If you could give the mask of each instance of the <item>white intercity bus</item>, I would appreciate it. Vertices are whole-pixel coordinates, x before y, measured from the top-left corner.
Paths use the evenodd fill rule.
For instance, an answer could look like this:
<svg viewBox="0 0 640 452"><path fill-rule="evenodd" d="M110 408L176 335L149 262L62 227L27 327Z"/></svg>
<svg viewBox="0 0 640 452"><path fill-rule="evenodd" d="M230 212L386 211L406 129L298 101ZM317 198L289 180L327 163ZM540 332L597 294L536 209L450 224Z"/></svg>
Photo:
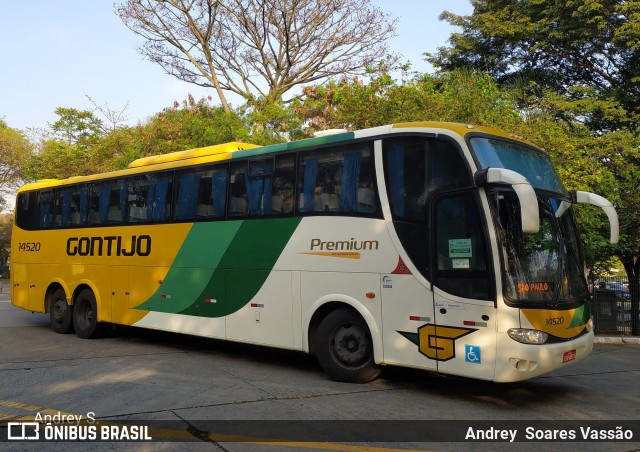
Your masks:
<svg viewBox="0 0 640 452"><path fill-rule="evenodd" d="M62 180L45 180L25 185L18 191L11 253L12 302L25 310L48 313L55 332L95 337L106 324L121 324L315 353L324 370L337 381L365 382L376 378L386 364L509 383L534 377L584 359L592 351L593 335L581 245L571 208L578 201L602 206L611 223L611 241L617 241L618 225L615 210L606 199L588 192L567 192L545 153L522 139L497 130L453 123L420 122L389 125L355 132L336 131L311 139L262 147L241 143L230 143L135 160L126 170Z"/></svg>

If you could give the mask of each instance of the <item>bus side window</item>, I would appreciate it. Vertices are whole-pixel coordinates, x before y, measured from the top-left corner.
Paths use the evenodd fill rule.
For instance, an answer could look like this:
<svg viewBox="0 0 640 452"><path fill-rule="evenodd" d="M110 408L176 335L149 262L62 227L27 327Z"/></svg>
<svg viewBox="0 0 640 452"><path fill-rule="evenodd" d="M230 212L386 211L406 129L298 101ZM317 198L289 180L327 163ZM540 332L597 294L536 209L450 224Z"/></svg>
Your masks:
<svg viewBox="0 0 640 452"><path fill-rule="evenodd" d="M72 226L77 226L81 224L80 199L80 189L77 187L56 191L55 196L55 203L54 228L66 228Z"/></svg>
<svg viewBox="0 0 640 452"><path fill-rule="evenodd" d="M231 165L230 187L229 200L229 217L235 217L246 216L248 212L247 189L246 182L247 162L246 160L235 163Z"/></svg>
<svg viewBox="0 0 640 452"><path fill-rule="evenodd" d="M172 183L173 177L173 173L162 173L160 174L153 174L149 176L149 190L146 207L147 213L147 219L155 222L159 221L161 222L169 220L171 215Z"/></svg>
<svg viewBox="0 0 640 452"><path fill-rule="evenodd" d="M177 221L181 221L201 219L224 218L225 212L227 181L227 165L220 165L216 167L201 168L196 171L192 170L178 174L176 178L178 184L175 211L175 217Z"/></svg>
<svg viewBox="0 0 640 452"><path fill-rule="evenodd" d="M89 198L88 185L82 185L78 187L75 187L72 191L72 211L70 219L70 226L84 226L88 224L88 212L89 208L88 204Z"/></svg>
<svg viewBox="0 0 640 452"><path fill-rule="evenodd" d="M291 214L293 211L295 195L295 157L291 155L277 156L276 160L271 193L270 213L274 215L282 215Z"/></svg>
<svg viewBox="0 0 640 452"><path fill-rule="evenodd" d="M126 188L124 179L112 180L98 183L90 184L89 189L89 225L95 225L120 224L124 221L126 209Z"/></svg>
<svg viewBox="0 0 640 452"><path fill-rule="evenodd" d="M247 190L247 199L249 215L256 215L263 216L271 213L272 190L272 183L275 167L275 156L264 157L253 158L248 160L248 170L245 174L245 182Z"/></svg>
<svg viewBox="0 0 640 452"><path fill-rule="evenodd" d="M171 203L171 194L172 176L169 172L168 173L152 174L144 176L134 176L128 179L127 188L128 222L133 223L152 221L152 222L167 221L170 217Z"/></svg>
<svg viewBox="0 0 640 452"><path fill-rule="evenodd" d="M376 180L374 162L373 156L371 152L364 151L363 153L358 181L357 196L358 212L367 213L374 213L378 210L377 191L375 181Z"/></svg>
<svg viewBox="0 0 640 452"><path fill-rule="evenodd" d="M127 180L127 222L132 223L147 221L147 201L149 189L149 182L147 176L133 176Z"/></svg>
<svg viewBox="0 0 640 452"><path fill-rule="evenodd" d="M16 223L18 227L27 230L33 230L39 227L37 212L38 204L38 191L33 191L29 192L25 192L18 194L16 206Z"/></svg>
<svg viewBox="0 0 640 452"><path fill-rule="evenodd" d="M314 212L367 213L374 213L377 209L377 203L375 199L375 193L372 155L370 142L305 153L301 157L299 190L300 194L299 210L304 213Z"/></svg>
<svg viewBox="0 0 640 452"><path fill-rule="evenodd" d="M199 194L202 172L189 172L187 173L179 174L176 179L178 185L177 189L178 193L174 210L176 220L191 220L195 219L198 208ZM213 204L210 201L203 205L203 210L206 211L206 206Z"/></svg>
<svg viewBox="0 0 640 452"><path fill-rule="evenodd" d="M38 221L37 225L38 229L46 229L52 227L53 220L54 204L53 194L52 191L44 191L40 193L38 201Z"/></svg>

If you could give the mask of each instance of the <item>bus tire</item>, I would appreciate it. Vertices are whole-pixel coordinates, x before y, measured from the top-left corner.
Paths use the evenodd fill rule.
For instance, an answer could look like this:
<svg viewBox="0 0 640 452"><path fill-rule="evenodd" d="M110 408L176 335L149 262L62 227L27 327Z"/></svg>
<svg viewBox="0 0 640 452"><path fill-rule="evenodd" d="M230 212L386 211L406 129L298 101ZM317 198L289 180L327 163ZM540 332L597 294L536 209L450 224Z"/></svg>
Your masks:
<svg viewBox="0 0 640 452"><path fill-rule="evenodd" d="M85 289L80 292L75 301L73 312L73 322L77 337L85 339L98 337L100 332L100 326L97 320L97 305L94 293L89 289Z"/></svg>
<svg viewBox="0 0 640 452"><path fill-rule="evenodd" d="M380 374L382 370L374 361L372 337L365 321L359 314L349 309L337 309L327 315L318 326L316 340L316 356L324 371L333 379L337 381L356 383L365 383L376 379Z"/></svg>
<svg viewBox="0 0 640 452"><path fill-rule="evenodd" d="M73 306L68 305L66 299L66 292L61 288L57 288L52 294L49 299L49 304L48 308L49 312L51 326L56 333L65 334L71 333L74 329L73 320Z"/></svg>

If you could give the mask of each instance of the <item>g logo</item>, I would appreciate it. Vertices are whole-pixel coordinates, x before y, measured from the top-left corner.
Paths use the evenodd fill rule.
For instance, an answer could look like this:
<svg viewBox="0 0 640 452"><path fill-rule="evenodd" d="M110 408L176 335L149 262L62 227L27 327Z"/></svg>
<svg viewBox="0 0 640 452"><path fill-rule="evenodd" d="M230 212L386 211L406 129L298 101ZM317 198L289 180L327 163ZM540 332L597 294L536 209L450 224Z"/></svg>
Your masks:
<svg viewBox="0 0 640 452"><path fill-rule="evenodd" d="M418 346L420 353L431 359L439 361L446 361L455 357L455 340L474 332L478 330L473 328L464 328L449 326L430 324L426 324L418 328L417 333L398 331L397 332Z"/></svg>
<svg viewBox="0 0 640 452"><path fill-rule="evenodd" d="M398 331L397 332L418 346L420 353L431 359L439 361L446 361L455 357L455 340L478 330L471 328L464 328L449 326L438 326L434 324L425 324L419 328L417 333Z"/></svg>

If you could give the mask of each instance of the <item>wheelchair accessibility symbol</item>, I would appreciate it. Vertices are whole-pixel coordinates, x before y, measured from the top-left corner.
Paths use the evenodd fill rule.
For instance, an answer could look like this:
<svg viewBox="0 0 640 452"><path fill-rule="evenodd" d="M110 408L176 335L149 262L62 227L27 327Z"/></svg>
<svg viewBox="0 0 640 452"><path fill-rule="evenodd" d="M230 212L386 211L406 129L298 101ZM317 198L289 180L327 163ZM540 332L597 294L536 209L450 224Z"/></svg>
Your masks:
<svg viewBox="0 0 640 452"><path fill-rule="evenodd" d="M465 362L473 363L477 364L481 364L481 350L479 346L469 345L465 345Z"/></svg>

